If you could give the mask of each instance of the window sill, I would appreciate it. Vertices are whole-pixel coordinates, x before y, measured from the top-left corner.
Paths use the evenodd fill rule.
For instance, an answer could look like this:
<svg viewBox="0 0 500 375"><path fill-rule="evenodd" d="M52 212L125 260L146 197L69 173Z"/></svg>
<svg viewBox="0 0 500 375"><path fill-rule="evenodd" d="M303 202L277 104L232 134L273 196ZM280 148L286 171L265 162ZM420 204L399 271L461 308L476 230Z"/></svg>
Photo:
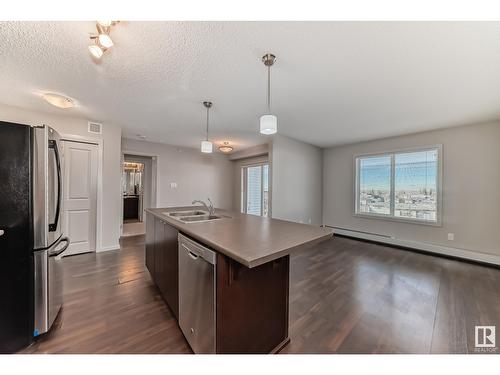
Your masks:
<svg viewBox="0 0 500 375"><path fill-rule="evenodd" d="M361 218L381 220L401 223L414 224L428 226L438 227L442 227L442 224L440 218L437 222L419 220L417 219L411 219L399 218L388 216L373 214L354 213L353 216L356 217Z"/></svg>

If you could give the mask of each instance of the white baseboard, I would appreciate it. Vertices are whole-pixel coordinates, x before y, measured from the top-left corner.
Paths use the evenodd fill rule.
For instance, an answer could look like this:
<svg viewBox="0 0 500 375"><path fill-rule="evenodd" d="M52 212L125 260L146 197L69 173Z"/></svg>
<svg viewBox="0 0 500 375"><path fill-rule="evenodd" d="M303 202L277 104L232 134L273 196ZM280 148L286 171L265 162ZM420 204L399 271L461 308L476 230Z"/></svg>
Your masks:
<svg viewBox="0 0 500 375"><path fill-rule="evenodd" d="M500 256L486 253L483 253L466 249L455 248L434 244L422 242L399 239L394 237L365 232L334 227L329 227L334 229L334 234L336 234L378 242L388 244L410 248L427 252L450 256L470 260L498 265L500 265Z"/></svg>
<svg viewBox="0 0 500 375"><path fill-rule="evenodd" d="M118 244L114 245L106 246L101 246L100 248L96 250L97 253L102 252L115 250L119 250L120 249L120 245Z"/></svg>

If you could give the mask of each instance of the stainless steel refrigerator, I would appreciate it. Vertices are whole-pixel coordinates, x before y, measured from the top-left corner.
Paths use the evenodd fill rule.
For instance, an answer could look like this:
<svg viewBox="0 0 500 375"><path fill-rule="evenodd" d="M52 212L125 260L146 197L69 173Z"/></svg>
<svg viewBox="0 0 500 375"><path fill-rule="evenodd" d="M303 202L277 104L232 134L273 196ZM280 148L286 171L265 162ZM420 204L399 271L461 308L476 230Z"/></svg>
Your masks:
<svg viewBox="0 0 500 375"><path fill-rule="evenodd" d="M14 352L30 344L35 337L48 331L53 323L62 305L62 274L60 257L69 245L69 239L63 236L61 223L63 182L61 171L60 138L58 133L48 126L34 127L28 125L0 122L0 297L0 352Z"/></svg>

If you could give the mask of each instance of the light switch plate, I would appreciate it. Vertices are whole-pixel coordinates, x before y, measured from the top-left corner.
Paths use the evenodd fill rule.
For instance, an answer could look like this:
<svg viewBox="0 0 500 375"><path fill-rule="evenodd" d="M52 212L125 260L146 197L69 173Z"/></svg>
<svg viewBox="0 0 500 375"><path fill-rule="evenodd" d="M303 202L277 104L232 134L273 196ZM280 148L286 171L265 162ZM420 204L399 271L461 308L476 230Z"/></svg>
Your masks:
<svg viewBox="0 0 500 375"><path fill-rule="evenodd" d="M177 183L175 182L171 182L170 184L170 188L174 189L177 188Z"/></svg>
<svg viewBox="0 0 500 375"><path fill-rule="evenodd" d="M448 240L453 241L454 239L454 233L448 233Z"/></svg>

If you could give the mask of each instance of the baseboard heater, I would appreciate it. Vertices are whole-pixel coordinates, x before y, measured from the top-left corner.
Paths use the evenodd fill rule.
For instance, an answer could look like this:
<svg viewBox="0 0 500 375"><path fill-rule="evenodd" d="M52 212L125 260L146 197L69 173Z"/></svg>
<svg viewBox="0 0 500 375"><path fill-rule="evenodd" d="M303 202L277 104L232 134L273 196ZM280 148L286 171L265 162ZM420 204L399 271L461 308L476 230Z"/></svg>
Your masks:
<svg viewBox="0 0 500 375"><path fill-rule="evenodd" d="M473 251L472 250L456 248L422 242L399 239L393 236L345 228L327 225L322 225L325 227L332 228L335 234L343 236L361 239L395 246L440 255L472 261L481 263L485 263L497 266L500 266L500 256L492 254Z"/></svg>
<svg viewBox="0 0 500 375"><path fill-rule="evenodd" d="M393 236L380 234L369 232L356 230L338 227L331 226L325 225L325 227L326 227L334 229L334 233L342 234L340 232L342 231L345 232L354 233L379 237L383 238L394 239L394 237Z"/></svg>

